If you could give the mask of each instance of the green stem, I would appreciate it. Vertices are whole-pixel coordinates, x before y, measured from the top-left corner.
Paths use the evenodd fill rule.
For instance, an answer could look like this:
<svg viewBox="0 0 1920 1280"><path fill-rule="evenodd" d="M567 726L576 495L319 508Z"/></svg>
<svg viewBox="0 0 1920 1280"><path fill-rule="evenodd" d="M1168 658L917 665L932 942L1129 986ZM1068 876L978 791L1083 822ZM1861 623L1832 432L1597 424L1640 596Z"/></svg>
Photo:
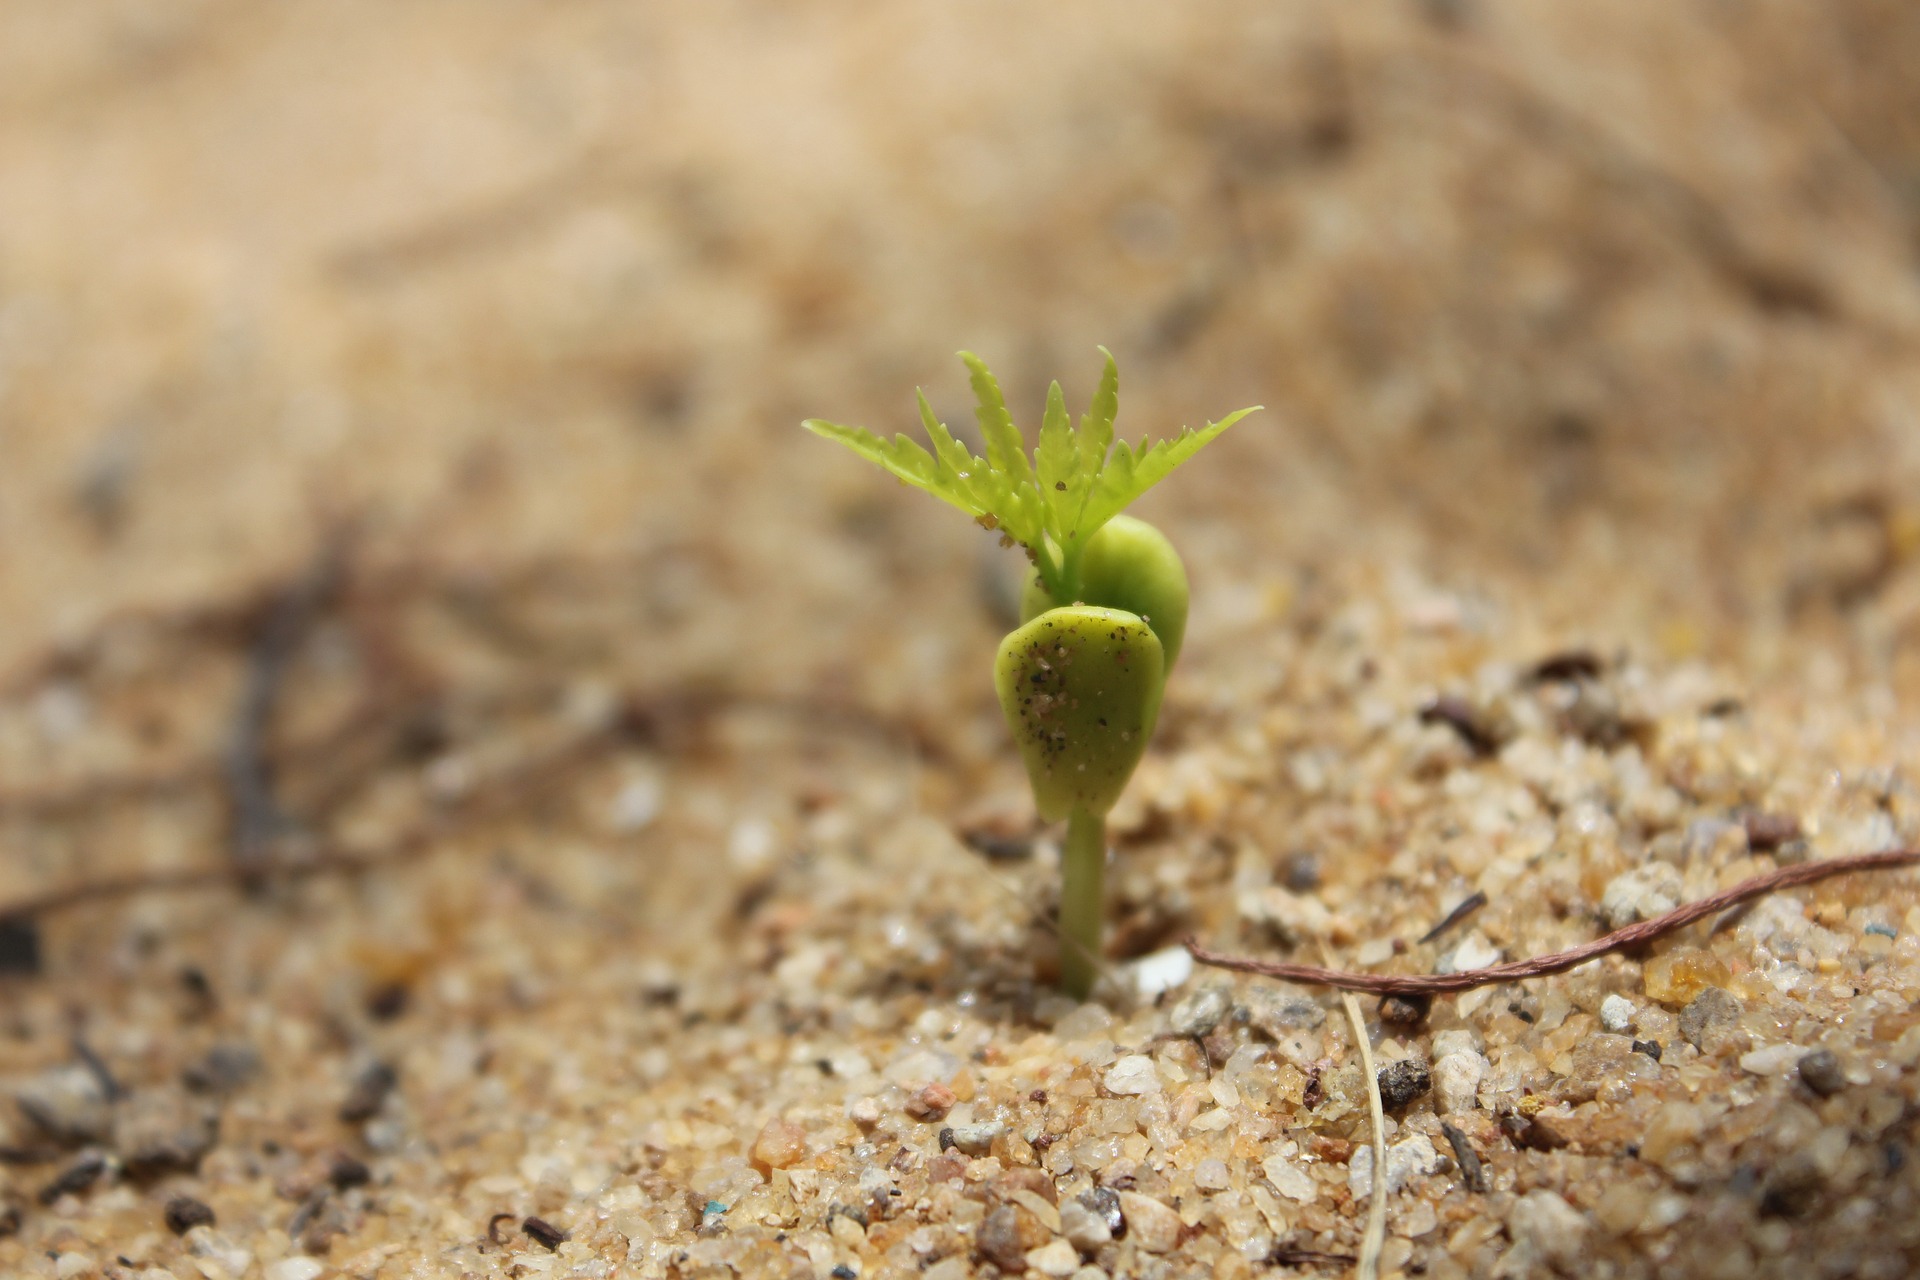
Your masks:
<svg viewBox="0 0 1920 1280"><path fill-rule="evenodd" d="M1062 938L1062 985L1066 992L1077 999L1086 999L1099 975L1103 916L1103 878L1105 855L1104 816L1077 807L1070 812L1063 862L1063 884L1059 922Z"/></svg>

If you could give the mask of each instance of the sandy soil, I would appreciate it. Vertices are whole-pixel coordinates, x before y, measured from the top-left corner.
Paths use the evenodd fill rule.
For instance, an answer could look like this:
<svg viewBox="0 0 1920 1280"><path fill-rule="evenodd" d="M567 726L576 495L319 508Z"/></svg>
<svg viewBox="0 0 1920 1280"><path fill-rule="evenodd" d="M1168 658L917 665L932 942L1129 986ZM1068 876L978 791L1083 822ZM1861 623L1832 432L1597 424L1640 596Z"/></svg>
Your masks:
<svg viewBox="0 0 1920 1280"><path fill-rule="evenodd" d="M1345 1273L1372 1168L1352 1038L1327 993L1187 972L1166 948L1190 930L1223 947L1411 972L1548 951L1782 863L1920 842L1920 648L1920 17L1904 3L1304 6L707 4L12 2L0 15L0 905L80 891L0 930L0 1272L69 1277L594 1276ZM1391 1115L1388 1275L1903 1275L1920 1263L1920 895L1910 873L1823 884L1572 975L1440 1001L1418 1022L1372 1020L1375 1053L1433 1081ZM1083 401L1103 342L1119 356L1127 435L1267 405L1141 506L1187 555L1195 609L1157 743L1116 819L1109 985L1078 1009L1051 993L1058 832L1037 829L987 681L1013 567L986 534L796 429L808 414L906 430L918 384L950 423L969 416L956 347L987 356L1028 422L1053 376ZM1476 891L1488 904L1430 943L1422 935Z"/></svg>

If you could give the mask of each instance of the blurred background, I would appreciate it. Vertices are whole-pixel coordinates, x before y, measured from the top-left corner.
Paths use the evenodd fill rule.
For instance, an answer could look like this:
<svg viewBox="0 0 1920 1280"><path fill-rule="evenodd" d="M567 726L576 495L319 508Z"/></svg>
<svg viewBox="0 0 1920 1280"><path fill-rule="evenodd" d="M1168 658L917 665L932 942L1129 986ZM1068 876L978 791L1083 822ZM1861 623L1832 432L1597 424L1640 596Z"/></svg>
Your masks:
<svg viewBox="0 0 1920 1280"><path fill-rule="evenodd" d="M297 568L337 521L357 521L365 547L475 567L556 554L627 557L654 609L657 647L800 682L892 664L911 637L937 648L961 615L949 585L989 540L796 430L803 415L905 430L916 385L956 424L969 420L956 347L982 352L1029 418L1053 376L1084 400L1104 342L1121 361L1124 431L1156 434L1253 402L1269 409L1146 505L1191 550L1203 616L1232 584L1292 584L1362 565L1520 601L1579 634L1778 654L1782 628L1832 617L1884 665L1920 606L1906 560L1920 534L1920 77L1920 13L1900 2L1547 6L1456 0L1380 5L978 5L514 3L0 5L0 668L129 608L211 597Z"/></svg>

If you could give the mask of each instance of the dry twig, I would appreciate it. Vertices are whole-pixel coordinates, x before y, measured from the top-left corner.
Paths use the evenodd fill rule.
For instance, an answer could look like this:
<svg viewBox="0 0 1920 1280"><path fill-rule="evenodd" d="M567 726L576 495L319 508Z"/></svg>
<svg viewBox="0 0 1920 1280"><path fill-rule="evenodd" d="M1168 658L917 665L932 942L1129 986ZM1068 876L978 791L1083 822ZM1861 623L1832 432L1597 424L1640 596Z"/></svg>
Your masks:
<svg viewBox="0 0 1920 1280"><path fill-rule="evenodd" d="M1541 956L1454 974L1400 975L1356 972L1215 952L1189 937L1185 945L1198 963L1287 981L1377 994L1424 995L1456 993L1484 986L1560 973L1605 955L1635 950L1697 921L1766 894L1854 872L1892 869L1920 864L1920 850L1893 850L1789 866L1752 878L1650 920L1636 923L1575 947Z"/></svg>

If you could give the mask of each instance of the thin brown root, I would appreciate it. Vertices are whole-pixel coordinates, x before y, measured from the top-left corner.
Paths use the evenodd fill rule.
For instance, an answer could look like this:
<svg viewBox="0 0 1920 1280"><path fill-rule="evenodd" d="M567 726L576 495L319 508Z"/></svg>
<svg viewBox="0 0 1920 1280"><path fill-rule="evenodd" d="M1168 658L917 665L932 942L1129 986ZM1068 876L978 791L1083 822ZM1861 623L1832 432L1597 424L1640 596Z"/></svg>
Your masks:
<svg viewBox="0 0 1920 1280"><path fill-rule="evenodd" d="M1563 951L1455 974L1403 975L1364 973L1236 955L1209 950L1190 937L1184 943L1198 963L1298 983L1379 994L1422 995L1456 993L1491 985L1563 972L1605 955L1635 950L1700 920L1759 897L1844 874L1920 865L1920 850L1893 850L1789 866L1752 878L1650 920L1627 926L1594 940Z"/></svg>

